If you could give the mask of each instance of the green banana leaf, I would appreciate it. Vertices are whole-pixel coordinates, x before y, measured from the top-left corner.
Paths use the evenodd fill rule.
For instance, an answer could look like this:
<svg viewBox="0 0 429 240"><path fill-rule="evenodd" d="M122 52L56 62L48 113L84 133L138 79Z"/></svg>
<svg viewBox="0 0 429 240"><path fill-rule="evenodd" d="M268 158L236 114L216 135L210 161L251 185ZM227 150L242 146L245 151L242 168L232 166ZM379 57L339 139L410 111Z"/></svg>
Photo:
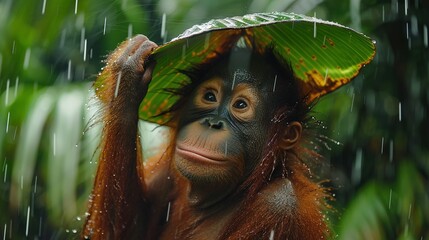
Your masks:
<svg viewBox="0 0 429 240"><path fill-rule="evenodd" d="M157 63L153 73L153 78L147 95L141 105L139 115L141 119L160 124L164 124L169 119L169 114L159 115L170 107L178 99L162 89L169 88L178 88L190 80L177 70L185 69L214 57L216 52L223 53L228 51L239 41L243 40L244 44L255 46L257 51L263 52L267 47L271 47L278 54L282 61L290 62L301 86L302 93L308 97L307 101L311 102L315 99L351 81L359 72L361 68L372 60L375 54L375 44L370 38L347 27L314 18L296 14L276 12L251 14L240 17L236 17L214 20L190 28L176 38L156 49L152 54Z"/></svg>

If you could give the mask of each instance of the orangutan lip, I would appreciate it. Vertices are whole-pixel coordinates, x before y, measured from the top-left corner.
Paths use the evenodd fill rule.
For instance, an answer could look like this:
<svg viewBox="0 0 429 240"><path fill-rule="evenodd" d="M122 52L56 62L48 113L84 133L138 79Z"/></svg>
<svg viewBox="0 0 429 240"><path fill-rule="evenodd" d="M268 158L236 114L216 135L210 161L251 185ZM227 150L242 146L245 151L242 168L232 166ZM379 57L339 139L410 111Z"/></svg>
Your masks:
<svg viewBox="0 0 429 240"><path fill-rule="evenodd" d="M177 144L176 149L176 153L182 157L186 159L195 161L199 162L215 164L221 164L226 161L224 160L219 158L219 157L202 153L193 149L190 147L185 147Z"/></svg>

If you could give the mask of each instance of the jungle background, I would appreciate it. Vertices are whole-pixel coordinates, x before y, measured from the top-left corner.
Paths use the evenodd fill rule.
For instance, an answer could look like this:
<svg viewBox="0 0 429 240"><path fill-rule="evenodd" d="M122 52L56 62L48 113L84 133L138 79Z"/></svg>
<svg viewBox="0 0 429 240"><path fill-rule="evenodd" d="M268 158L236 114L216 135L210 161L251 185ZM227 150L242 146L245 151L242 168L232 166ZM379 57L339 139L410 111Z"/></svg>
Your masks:
<svg viewBox="0 0 429 240"><path fill-rule="evenodd" d="M376 41L377 53L372 63L365 67L356 79L339 90L322 98L312 112L321 123L320 133L327 140L320 144L325 163L318 169L324 177L328 178L334 200L329 202L333 209L325 216L331 223L335 239L429 239L429 49L428 45L429 1L421 0L145 0L0 0L0 239L61 239L77 237L85 217L85 210L96 168L96 151L100 136L100 124L94 124L98 109L90 86L103 65L103 60L122 40L141 32L159 44L169 40L193 25L205 22L211 19L257 12L283 11L304 14L346 25L364 33ZM150 126L142 129L143 139L153 140L154 128ZM150 154L155 146L147 145L145 150Z"/></svg>

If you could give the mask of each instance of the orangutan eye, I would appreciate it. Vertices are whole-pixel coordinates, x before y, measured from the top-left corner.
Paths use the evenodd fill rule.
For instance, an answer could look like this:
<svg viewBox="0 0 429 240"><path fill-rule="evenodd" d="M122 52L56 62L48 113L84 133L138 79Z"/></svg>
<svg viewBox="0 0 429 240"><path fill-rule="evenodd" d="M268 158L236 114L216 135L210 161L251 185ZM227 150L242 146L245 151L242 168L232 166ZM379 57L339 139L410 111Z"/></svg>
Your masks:
<svg viewBox="0 0 429 240"><path fill-rule="evenodd" d="M245 109L248 105L246 101L242 100L237 100L233 105L234 108L241 109Z"/></svg>
<svg viewBox="0 0 429 240"><path fill-rule="evenodd" d="M216 97L214 93L209 91L210 92L206 92L203 97L204 99L205 100L209 102L215 102L217 101Z"/></svg>

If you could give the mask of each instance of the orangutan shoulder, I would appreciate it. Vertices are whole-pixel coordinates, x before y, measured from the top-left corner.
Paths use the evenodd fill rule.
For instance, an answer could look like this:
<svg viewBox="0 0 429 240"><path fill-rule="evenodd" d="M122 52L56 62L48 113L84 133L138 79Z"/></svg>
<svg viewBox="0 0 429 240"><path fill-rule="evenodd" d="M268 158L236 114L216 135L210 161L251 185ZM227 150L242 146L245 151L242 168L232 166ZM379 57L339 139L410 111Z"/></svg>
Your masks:
<svg viewBox="0 0 429 240"><path fill-rule="evenodd" d="M269 185L262 190L259 195L257 200L260 204L260 206L265 206L267 212L274 214L278 214L284 216L289 216L293 215L296 211L298 202L296 194L292 184L290 180L286 179L277 179L272 181Z"/></svg>

